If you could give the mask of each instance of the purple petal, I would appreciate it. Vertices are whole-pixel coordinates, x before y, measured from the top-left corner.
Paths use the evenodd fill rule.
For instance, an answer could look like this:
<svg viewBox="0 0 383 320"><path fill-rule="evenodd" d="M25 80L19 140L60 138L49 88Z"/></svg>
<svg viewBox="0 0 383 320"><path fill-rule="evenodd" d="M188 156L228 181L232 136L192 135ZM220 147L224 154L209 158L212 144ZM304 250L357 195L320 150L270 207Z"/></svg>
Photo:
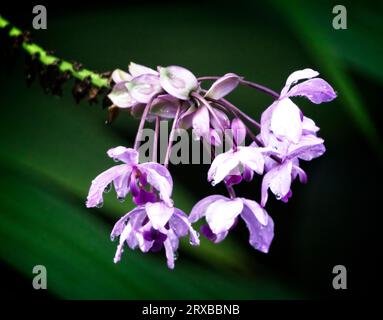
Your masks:
<svg viewBox="0 0 383 320"><path fill-rule="evenodd" d="M212 109L216 117L215 119L215 117L211 117L211 127L217 130L220 130L220 132L222 128L226 129L230 128L230 121L228 117L225 112L222 111L217 109L217 108L212 107ZM220 122L218 123L217 124L216 118Z"/></svg>
<svg viewBox="0 0 383 320"><path fill-rule="evenodd" d="M161 92L161 86L159 81L159 77L157 75L149 74L144 74L134 78L128 83L126 85L132 98L141 103L148 103L153 96Z"/></svg>
<svg viewBox="0 0 383 320"><path fill-rule="evenodd" d="M290 144L288 151L288 158L292 159L293 158L297 157L304 160L309 161L322 155L325 151L324 140L313 135L303 135L300 140L298 144Z"/></svg>
<svg viewBox="0 0 383 320"><path fill-rule="evenodd" d="M302 184L306 184L308 179L307 176L307 175L304 170L297 165L293 165L292 171L294 180L298 174L299 178L299 179Z"/></svg>
<svg viewBox="0 0 383 320"><path fill-rule="evenodd" d="M145 213L145 209L141 207L137 207L139 208L136 208L127 213L116 222L113 228L110 236L112 241L122 233L125 227L128 220L128 219L132 218L137 215L144 213Z"/></svg>
<svg viewBox="0 0 383 320"><path fill-rule="evenodd" d="M137 102L130 94L128 89L126 87L126 83L128 82L120 82L114 86L110 94L108 94L108 98L113 102L113 104L120 108L129 108L135 105Z"/></svg>
<svg viewBox="0 0 383 320"><path fill-rule="evenodd" d="M129 180L131 172L130 171L125 173L124 173L117 177L113 180L113 183L118 199L124 199L129 192Z"/></svg>
<svg viewBox="0 0 383 320"><path fill-rule="evenodd" d="M92 182L87 198L86 206L89 208L98 206L102 205L103 201L103 192L112 181L121 175L130 173L131 169L130 165L122 164L121 165L115 166L103 172L95 178Z"/></svg>
<svg viewBox="0 0 383 320"><path fill-rule="evenodd" d="M271 121L274 109L276 108L279 102L280 101L276 101L264 111L261 116L261 138L263 142L265 145L269 145L270 136L272 135L271 128Z"/></svg>
<svg viewBox="0 0 383 320"><path fill-rule="evenodd" d="M217 234L228 231L234 223L236 218L241 212L243 208L243 203L241 199L218 199L209 205L206 210L205 216L208 224L213 233Z"/></svg>
<svg viewBox="0 0 383 320"><path fill-rule="evenodd" d="M253 175L253 173L254 171L250 169L247 165L243 165L243 173L242 175L244 180L248 182L250 182L253 178L254 173Z"/></svg>
<svg viewBox="0 0 383 320"><path fill-rule="evenodd" d="M121 82L126 82L131 80L132 78L132 76L128 73L127 73L120 69L115 69L112 74L112 80L117 84Z"/></svg>
<svg viewBox="0 0 383 320"><path fill-rule="evenodd" d="M267 224L265 225L261 224L257 218L257 217L253 210L245 204L243 210L241 214L242 219L244 220L246 224L250 234L249 243L256 249L262 252L267 253L274 236L274 224L272 218L262 209L258 208L257 210L263 210L266 217L267 215Z"/></svg>
<svg viewBox="0 0 383 320"><path fill-rule="evenodd" d="M229 199L221 195L211 195L209 196L204 198L197 202L192 209L188 219L192 223L194 223L204 216L206 212L206 210L209 205L217 200L222 199Z"/></svg>
<svg viewBox="0 0 383 320"><path fill-rule="evenodd" d="M270 128L277 137L281 139L286 138L291 142L298 143L300 138L302 134L302 126L301 113L298 107L288 98L283 98L285 99L280 100L274 109L272 115L271 120L271 124Z"/></svg>
<svg viewBox="0 0 383 320"><path fill-rule="evenodd" d="M158 72L148 67L138 64L132 62L131 61L128 68L130 73L133 77L136 77L145 74L149 74L158 75Z"/></svg>
<svg viewBox="0 0 383 320"><path fill-rule="evenodd" d="M292 163L291 161L287 161L284 163L276 166L266 173L263 179L262 184L262 197L261 204L263 208L266 204L268 196L268 190L269 188L276 196L278 200L286 196L290 189L291 183L291 179Z"/></svg>
<svg viewBox="0 0 383 320"><path fill-rule="evenodd" d="M227 175L229 175L232 170L239 165L239 158L236 153L231 150L227 152L223 153L216 156L212 163L208 172L208 181L212 181L213 186L217 184L223 180Z"/></svg>
<svg viewBox="0 0 383 320"><path fill-rule="evenodd" d="M173 202L171 199L173 184L172 178L167 168L159 163L149 162L138 165L139 170L146 175L147 182L157 190L159 191L160 198L170 206L172 206Z"/></svg>
<svg viewBox="0 0 383 320"><path fill-rule="evenodd" d="M263 174L264 168L264 157L261 152L260 149L261 148L249 146L247 147L238 147L237 156L242 164L245 165L260 175Z"/></svg>
<svg viewBox="0 0 383 320"><path fill-rule="evenodd" d="M115 161L120 161L130 165L133 165L138 164L138 160L139 156L138 152L135 149L123 147L124 146L117 146L119 147L112 148L107 151L107 155Z"/></svg>
<svg viewBox="0 0 383 320"><path fill-rule="evenodd" d="M175 263L174 265L175 259L175 253L173 249L172 245L169 239L167 239L164 243L165 252L167 260L167 264L168 268L173 269L174 269Z"/></svg>
<svg viewBox="0 0 383 320"><path fill-rule="evenodd" d="M150 111L151 114L166 119L173 119L175 116L177 112L179 105L180 105L179 100L170 95L163 95L156 97L153 102Z"/></svg>
<svg viewBox="0 0 383 320"><path fill-rule="evenodd" d="M181 114L178 123L178 127L186 130L192 127L193 123L193 119L196 111L197 110L195 106L193 105Z"/></svg>
<svg viewBox="0 0 383 320"><path fill-rule="evenodd" d="M242 176L240 175L229 175L225 178L225 182L228 187L230 187L234 185L239 184L242 180Z"/></svg>
<svg viewBox="0 0 383 320"><path fill-rule="evenodd" d="M151 223L153 227L153 228L158 229L164 227L167 222L168 222L174 211L174 207L170 207L163 203L164 202L160 202L152 203L148 202L145 206L147 214Z"/></svg>
<svg viewBox="0 0 383 320"><path fill-rule="evenodd" d="M315 122L311 119L305 116L303 116L302 127L303 131L301 132L304 134L313 134L317 133L320 129L320 128L316 126Z"/></svg>
<svg viewBox="0 0 383 320"><path fill-rule="evenodd" d="M175 233L177 236L181 237L185 235L186 235L188 231L190 235L190 244L195 246L200 244L199 243L199 237L197 233L193 228L190 223L187 216L184 212L179 209L176 208L173 215L170 219L169 223L171 228Z"/></svg>
<svg viewBox="0 0 383 320"><path fill-rule="evenodd" d="M190 93L198 88L198 82L195 76L188 70L182 67L176 66L170 66L165 68L159 67L158 68L160 75L160 82L162 87L165 91L173 96L182 100L188 100L190 97Z"/></svg>
<svg viewBox="0 0 383 320"><path fill-rule="evenodd" d="M208 109L204 106L202 106L197 109L193 115L192 121L193 131L193 135L196 139L200 139L200 137L210 136L210 118Z"/></svg>
<svg viewBox="0 0 383 320"><path fill-rule="evenodd" d="M208 91L207 91L205 96L210 98L217 99L217 100L222 98L228 94L232 91L238 86L240 78L238 75L232 73L228 73L214 82Z"/></svg>
<svg viewBox="0 0 383 320"><path fill-rule="evenodd" d="M133 118L140 119L141 119L143 113L146 106L146 104L140 103L136 103L130 110L130 114L131 114ZM156 116L149 113L146 118L146 121L151 122L155 120Z"/></svg>
<svg viewBox="0 0 383 320"><path fill-rule="evenodd" d="M147 203L153 203L157 201L158 201L157 196L154 192L147 191L143 189L139 189L139 190L136 196L133 196L133 201L136 205L144 205ZM133 195L133 191L132 194Z"/></svg>
<svg viewBox="0 0 383 320"><path fill-rule="evenodd" d="M246 127L242 121L238 118L234 118L232 121L231 126L231 128L233 132L233 138L235 142L237 145L241 145L245 140L247 131L246 128Z"/></svg>
<svg viewBox="0 0 383 320"><path fill-rule="evenodd" d="M300 80L312 78L318 76L319 74L318 72L309 68L305 68L307 69L299 70L294 72L287 78L286 83L284 87L281 92L280 98L284 98L290 88L290 86L294 84Z"/></svg>
<svg viewBox="0 0 383 320"><path fill-rule="evenodd" d="M241 199L246 207L249 209L256 218L261 225L266 226L268 223L268 219L269 217L265 209L262 207L255 201L244 198L241 198Z"/></svg>
<svg viewBox="0 0 383 320"><path fill-rule="evenodd" d="M297 96L303 96L309 99L312 103L318 104L331 101L336 98L336 94L332 87L324 80L320 78L314 78L316 79L311 79L298 84L291 88L289 92L287 93L286 97Z"/></svg>

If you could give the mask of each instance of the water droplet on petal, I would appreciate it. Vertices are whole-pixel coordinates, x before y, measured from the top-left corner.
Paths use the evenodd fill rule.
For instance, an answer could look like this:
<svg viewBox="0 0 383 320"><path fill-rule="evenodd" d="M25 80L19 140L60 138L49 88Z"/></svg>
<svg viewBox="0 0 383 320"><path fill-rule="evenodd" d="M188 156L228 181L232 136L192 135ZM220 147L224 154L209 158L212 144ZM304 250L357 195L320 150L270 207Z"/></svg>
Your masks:
<svg viewBox="0 0 383 320"><path fill-rule="evenodd" d="M122 197L120 196L116 199L121 203L123 203L125 201L125 197Z"/></svg>
<svg viewBox="0 0 383 320"><path fill-rule="evenodd" d="M99 208L103 207L103 202L101 202L97 204L96 207Z"/></svg>
<svg viewBox="0 0 383 320"><path fill-rule="evenodd" d="M174 257L173 255L175 261L176 260L177 260L179 255L177 251L175 252L174 253Z"/></svg>
<svg viewBox="0 0 383 320"><path fill-rule="evenodd" d="M115 240L115 236L113 235L110 236L111 241L114 241Z"/></svg>
<svg viewBox="0 0 383 320"><path fill-rule="evenodd" d="M277 193L276 195L276 199L279 200L282 198L281 194Z"/></svg>

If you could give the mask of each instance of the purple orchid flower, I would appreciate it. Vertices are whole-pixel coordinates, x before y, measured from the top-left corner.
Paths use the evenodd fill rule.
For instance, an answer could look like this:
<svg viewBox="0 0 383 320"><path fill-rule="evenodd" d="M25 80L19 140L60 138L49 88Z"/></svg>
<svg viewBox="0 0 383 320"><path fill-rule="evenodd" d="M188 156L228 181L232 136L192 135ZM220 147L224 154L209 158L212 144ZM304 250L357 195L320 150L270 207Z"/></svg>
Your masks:
<svg viewBox="0 0 383 320"><path fill-rule="evenodd" d="M320 78L313 78L320 74L312 69L304 69L292 73L288 78L284 87L281 92L280 97L268 108L263 113L261 119L261 130L262 138L267 144L271 132L278 138L281 139L285 138L294 143L298 143L302 133L302 114L297 105L293 103L290 97L297 96L303 96L307 98L313 103L318 104L331 101L336 98L336 94L332 87L324 80ZM305 81L297 84L298 80L309 79Z"/></svg>
<svg viewBox="0 0 383 320"><path fill-rule="evenodd" d="M130 191L134 202L138 205L144 204L148 202L155 202L160 199L164 201L167 205L172 206L171 196L173 184L172 178L167 168L155 162L149 162L141 164L138 163L138 151L120 146L108 150L107 154L116 161L120 161L124 164L117 165L105 171L96 177L92 182L88 195L86 205L88 207L100 207L103 203L103 193L113 184L119 200L123 200ZM154 190L148 189L148 187L153 187Z"/></svg>
<svg viewBox="0 0 383 320"><path fill-rule="evenodd" d="M267 254L274 235L274 224L272 219L262 207L257 202L243 198L235 198L231 199L220 195L211 195L199 201L193 208L188 219L192 224L205 216L207 224L201 227L201 231L207 238L216 243L222 241L227 235L230 230L235 224L239 214L246 224L250 234L249 243L256 249Z"/></svg>
<svg viewBox="0 0 383 320"><path fill-rule="evenodd" d="M144 205L139 206L123 216L115 225L111 233L111 237L112 241L119 236L119 242L114 259L115 264L120 261L124 245L127 244L129 248L134 249L138 247L142 252L146 252L150 251L155 252L161 250L164 246L167 259L167 264L170 269L174 268L175 257L179 244L179 238L185 236L189 233L191 245L199 245L199 235L192 227L185 213L179 209L174 207L169 207L166 203L162 202L151 203L149 202Z"/></svg>
<svg viewBox="0 0 383 320"><path fill-rule="evenodd" d="M247 146L239 146L245 141L246 133L246 127L240 119L234 118L231 125L233 136L233 140L234 144L232 148L226 152L216 156L213 161L208 172L208 181L212 183L213 186L224 180L227 185L229 186L240 183L243 179L246 181L252 181L254 171L261 176L264 170L264 155L275 154L274 149L259 147L254 144Z"/></svg>
<svg viewBox="0 0 383 320"><path fill-rule="evenodd" d="M262 187L262 195L261 204L264 208L268 198L268 189L270 189L275 195L277 199L286 202L292 196L291 185L292 181L298 176L302 184L307 182L307 176L304 170L299 165L299 159L309 161L322 155L325 151L324 140L316 136L315 133L303 134L298 143L294 144L287 141L280 141L274 137L270 137L269 141L269 145L275 150L276 154L281 161L279 162L267 156L265 158L265 167L267 172L263 178ZM316 125L306 119L305 123L307 130L316 130Z"/></svg>

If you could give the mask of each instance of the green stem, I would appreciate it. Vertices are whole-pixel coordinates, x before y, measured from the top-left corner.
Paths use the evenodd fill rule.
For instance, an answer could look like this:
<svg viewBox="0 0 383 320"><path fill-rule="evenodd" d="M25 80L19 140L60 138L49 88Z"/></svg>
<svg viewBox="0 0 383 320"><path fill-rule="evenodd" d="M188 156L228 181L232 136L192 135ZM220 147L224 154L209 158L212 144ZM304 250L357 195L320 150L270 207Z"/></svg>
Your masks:
<svg viewBox="0 0 383 320"><path fill-rule="evenodd" d="M23 42L22 47L28 54L32 55L39 54L39 59L41 63L45 65L49 65L57 61L61 61L58 67L60 71L64 72L68 72L74 77L81 80L90 77L91 83L95 86L100 88L105 87L107 88L110 87L109 80L94 72L86 69L82 69L78 71L74 68L73 64L67 61L63 61L56 57L47 53L43 48L34 43ZM16 37L22 35L22 31L16 27L12 27L9 32L9 37ZM6 28L10 23L6 19L0 16L0 28Z"/></svg>

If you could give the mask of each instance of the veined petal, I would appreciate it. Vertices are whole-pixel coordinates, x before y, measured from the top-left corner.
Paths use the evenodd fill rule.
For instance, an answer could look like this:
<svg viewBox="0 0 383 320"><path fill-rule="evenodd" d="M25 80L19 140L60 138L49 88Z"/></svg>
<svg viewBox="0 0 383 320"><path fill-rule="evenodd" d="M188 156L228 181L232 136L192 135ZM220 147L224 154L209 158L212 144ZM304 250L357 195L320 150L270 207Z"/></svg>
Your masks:
<svg viewBox="0 0 383 320"><path fill-rule="evenodd" d="M158 75L148 74L143 74L136 77L126 84L130 94L137 102L144 103L148 103L153 96L161 92L161 87Z"/></svg>
<svg viewBox="0 0 383 320"><path fill-rule="evenodd" d="M138 167L141 172L146 174L147 182L152 186L159 191L160 198L170 206L172 206L173 202L170 197L171 197L173 185L173 181L168 169L164 166L158 163L153 162L149 162L138 165Z"/></svg>
<svg viewBox="0 0 383 320"><path fill-rule="evenodd" d="M120 108L129 108L135 105L138 102L134 99L133 99L129 92L129 91L126 87L126 82L120 82L115 85L112 90L111 93L108 94L108 98L113 102L113 104Z"/></svg>
<svg viewBox="0 0 383 320"><path fill-rule="evenodd" d="M250 234L249 243L256 249L262 252L267 253L274 236L274 224L272 219L264 210L264 213L267 217L267 224L265 225L261 224L252 210L245 204L244 208L241 214L242 219L244 220L246 224Z"/></svg>
<svg viewBox="0 0 383 320"><path fill-rule="evenodd" d="M287 78L286 83L284 87L281 92L280 98L284 98L290 88L290 86L294 84L300 80L312 78L318 76L319 74L318 72L309 68L305 68L307 69L299 70L294 72Z"/></svg>
<svg viewBox="0 0 383 320"><path fill-rule="evenodd" d="M170 207L165 204L166 203L160 202L152 203L148 202L145 206L148 217L154 229L159 229L165 226L165 225L173 214L174 210L174 207Z"/></svg>
<svg viewBox="0 0 383 320"><path fill-rule="evenodd" d="M331 101L336 98L336 94L332 87L324 80L320 78L316 78L314 79L310 79L296 85L292 87L289 91L285 96L287 97L296 96L303 96L309 99L312 103L318 104Z"/></svg>
<svg viewBox="0 0 383 320"><path fill-rule="evenodd" d="M265 145L269 145L270 136L272 135L271 130L271 121L274 110L277 106L279 102L280 101L276 101L264 111L261 116L261 133L260 135L262 140Z"/></svg>
<svg viewBox="0 0 383 320"><path fill-rule="evenodd" d="M218 199L209 205L206 210L206 220L209 226L213 233L217 234L228 231L234 223L236 218L242 211L243 207L243 203L241 199Z"/></svg>
<svg viewBox="0 0 383 320"><path fill-rule="evenodd" d="M236 152L230 150L218 155L214 159L208 172L208 181L212 181L213 186L217 184L223 180L235 167L239 165L239 158Z"/></svg>
<svg viewBox="0 0 383 320"><path fill-rule="evenodd" d="M288 150L288 158L292 159L296 157L304 160L309 161L322 155L325 151L324 140L314 135L303 135L300 140L298 144L290 144Z"/></svg>
<svg viewBox="0 0 383 320"><path fill-rule="evenodd" d="M130 165L133 165L138 164L138 160L139 156L138 152L135 149L123 147L124 146L117 146L119 147L112 148L107 151L107 155L115 161L120 161Z"/></svg>
<svg viewBox="0 0 383 320"><path fill-rule="evenodd" d="M110 236L112 241L115 239L113 238L120 236L120 235L123 231L127 223L128 219L130 219L137 215L145 213L145 208L143 207L137 207L127 213L116 222L113 228Z"/></svg>
<svg viewBox="0 0 383 320"><path fill-rule="evenodd" d="M122 71L124 70L119 69L115 69L112 74L112 80L116 83L131 81L132 77L129 73Z"/></svg>
<svg viewBox="0 0 383 320"><path fill-rule="evenodd" d="M229 199L221 195L212 195L207 197L206 197L201 200L194 205L188 218L191 223L198 221L201 217L205 216L206 211L208 206L217 200L222 199Z"/></svg>
<svg viewBox="0 0 383 320"><path fill-rule="evenodd" d="M230 121L228 117L225 112L222 111L217 109L217 108L212 107L212 109L216 117L216 118L215 117L212 116L210 122L211 120L211 127L215 129L216 130L222 131L222 127L223 128L225 129L230 128ZM220 123L217 123L216 119L217 118Z"/></svg>
<svg viewBox="0 0 383 320"><path fill-rule="evenodd" d="M130 166L125 164L121 164L113 167L103 172L95 178L92 182L87 198L86 206L89 208L98 206L102 205L103 201L103 192L112 181L118 177L123 174L128 174L131 170Z"/></svg>
<svg viewBox="0 0 383 320"><path fill-rule="evenodd" d="M223 76L215 81L210 88L206 93L205 96L210 98L217 99L217 100L222 98L228 94L232 91L238 86L240 78L239 76L233 73L228 73Z"/></svg>
<svg viewBox="0 0 383 320"><path fill-rule="evenodd" d="M173 96L182 100L188 100L190 96L190 93L198 88L198 82L196 77L188 70L182 67L176 66L170 66L165 68L161 67L157 67L160 74L160 82L163 89L167 92Z"/></svg>
<svg viewBox="0 0 383 320"><path fill-rule="evenodd" d="M144 74L149 74L158 75L158 72L148 67L139 64L133 63L135 62L130 62L129 67L128 66L129 71L133 78Z"/></svg>
<svg viewBox="0 0 383 320"><path fill-rule="evenodd" d="M292 161L287 161L284 163L276 166L266 173L263 179L262 184L262 197L261 204L263 208L265 206L268 198L268 188L276 195L277 199L280 199L286 196L290 189L291 183Z"/></svg>
<svg viewBox="0 0 383 320"><path fill-rule="evenodd" d="M286 138L294 143L298 143L300 138L302 134L302 126L301 113L298 107L288 98L284 98L278 102L277 106L274 108L271 119L271 129L275 135L279 138Z"/></svg>

